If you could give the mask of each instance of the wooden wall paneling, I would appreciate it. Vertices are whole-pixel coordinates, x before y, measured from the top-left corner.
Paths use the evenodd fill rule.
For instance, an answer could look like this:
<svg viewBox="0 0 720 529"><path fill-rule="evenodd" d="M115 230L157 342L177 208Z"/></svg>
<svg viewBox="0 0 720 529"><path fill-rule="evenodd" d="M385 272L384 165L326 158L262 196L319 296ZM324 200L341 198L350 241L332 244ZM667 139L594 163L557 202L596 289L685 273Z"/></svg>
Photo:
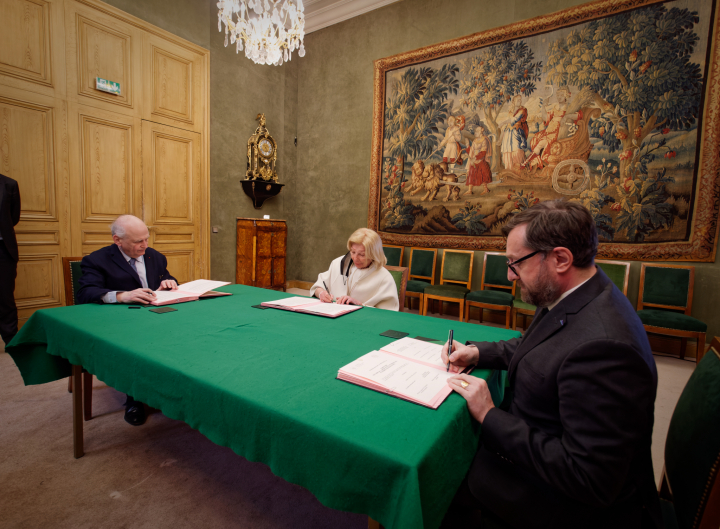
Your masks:
<svg viewBox="0 0 720 529"><path fill-rule="evenodd" d="M143 74L144 80L143 119L149 120L202 133L204 129L204 118L207 85L206 64L205 56L185 46L151 34L145 34L143 46Z"/></svg>
<svg viewBox="0 0 720 529"><path fill-rule="evenodd" d="M143 217L151 232L151 246L170 258L183 270L187 267L187 275L184 280L207 278L209 274L208 259L209 249L207 233L209 227L204 220L204 209L207 202L207 188L203 186L202 135L193 132L142 120L143 188ZM179 279L174 270L169 268L170 273Z"/></svg>
<svg viewBox="0 0 720 529"><path fill-rule="evenodd" d="M58 306L63 303L64 293L60 285L62 275L60 258L68 248L68 238L62 234L69 230L67 224L68 210L65 199L67 193L66 106L64 102L41 94L0 85L0 168L0 172L18 181L22 206L20 223L16 227L20 256L15 294L21 324L38 308Z"/></svg>
<svg viewBox="0 0 720 529"><path fill-rule="evenodd" d="M112 243L109 225L121 214L132 214L142 218L141 121L137 118L88 106L71 103L69 133L72 199L71 204L72 246L74 255L84 255Z"/></svg>
<svg viewBox="0 0 720 529"><path fill-rule="evenodd" d="M88 6L72 0L67 0L65 18L67 41L67 82L68 98L86 105L93 106L120 113L139 117L141 113L139 100L142 94L142 31L114 17L108 16ZM96 77L120 83L121 91L119 96L98 90L96 84Z"/></svg>
<svg viewBox="0 0 720 529"><path fill-rule="evenodd" d="M63 0L0 0L0 84L55 97L65 97L65 78Z"/></svg>

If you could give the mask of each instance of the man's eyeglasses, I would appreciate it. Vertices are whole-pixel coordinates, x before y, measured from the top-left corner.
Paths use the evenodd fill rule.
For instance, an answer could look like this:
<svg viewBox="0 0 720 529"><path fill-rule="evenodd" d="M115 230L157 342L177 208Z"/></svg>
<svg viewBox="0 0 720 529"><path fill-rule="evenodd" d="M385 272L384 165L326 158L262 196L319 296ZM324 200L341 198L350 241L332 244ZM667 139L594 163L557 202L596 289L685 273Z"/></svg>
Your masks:
<svg viewBox="0 0 720 529"><path fill-rule="evenodd" d="M516 265L528 259L541 252L541 250L537 250L537 251L531 253L512 262L508 260L507 263L508 268L517 276L519 277L519 273L517 271L514 267Z"/></svg>

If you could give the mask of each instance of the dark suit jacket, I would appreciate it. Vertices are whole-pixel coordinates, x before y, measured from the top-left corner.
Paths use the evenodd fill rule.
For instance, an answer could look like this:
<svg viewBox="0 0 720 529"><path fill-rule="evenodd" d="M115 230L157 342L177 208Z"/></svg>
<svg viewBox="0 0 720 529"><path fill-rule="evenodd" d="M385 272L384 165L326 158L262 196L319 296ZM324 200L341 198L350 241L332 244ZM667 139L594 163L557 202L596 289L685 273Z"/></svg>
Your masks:
<svg viewBox="0 0 720 529"><path fill-rule="evenodd" d="M0 174L0 236L2 236L2 240L0 244L4 244L10 254L17 263L18 260L18 249L14 227L20 220L21 203L18 183L13 179Z"/></svg>
<svg viewBox="0 0 720 529"><path fill-rule="evenodd" d="M657 383L656 367L644 328L631 304L599 268L595 275L538 321L537 317L521 339L495 343L475 342L480 352L479 366L507 370L514 397L508 412L495 408L489 411L482 425L482 442L468 476L469 489L488 508L517 527L638 527L643 504L655 525L661 524L650 451Z"/></svg>
<svg viewBox="0 0 720 529"><path fill-rule="evenodd" d="M82 258L81 267L83 274L79 281L80 287L77 294L77 304L94 303L100 303L102 296L111 291L130 291L143 287L138 275L124 258L117 245L113 244L96 251ZM163 280L170 279L174 280L167 270L167 259L162 254L151 248L147 248L144 255L144 261L148 286L151 290L157 290Z"/></svg>

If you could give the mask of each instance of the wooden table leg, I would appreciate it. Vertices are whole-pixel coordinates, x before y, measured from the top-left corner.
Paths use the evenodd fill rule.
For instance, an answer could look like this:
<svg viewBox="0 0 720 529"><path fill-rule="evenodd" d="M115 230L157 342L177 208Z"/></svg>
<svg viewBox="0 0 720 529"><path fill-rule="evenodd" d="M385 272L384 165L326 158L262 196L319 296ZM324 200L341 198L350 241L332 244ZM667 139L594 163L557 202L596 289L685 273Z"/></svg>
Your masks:
<svg viewBox="0 0 720 529"><path fill-rule="evenodd" d="M384 529L382 525L378 522L374 520L370 517L368 515L368 529Z"/></svg>
<svg viewBox="0 0 720 529"><path fill-rule="evenodd" d="M84 456L83 437L83 411L82 366L76 365L72 365L72 380L73 390L72 394L73 404L73 436L74 456L76 459Z"/></svg>

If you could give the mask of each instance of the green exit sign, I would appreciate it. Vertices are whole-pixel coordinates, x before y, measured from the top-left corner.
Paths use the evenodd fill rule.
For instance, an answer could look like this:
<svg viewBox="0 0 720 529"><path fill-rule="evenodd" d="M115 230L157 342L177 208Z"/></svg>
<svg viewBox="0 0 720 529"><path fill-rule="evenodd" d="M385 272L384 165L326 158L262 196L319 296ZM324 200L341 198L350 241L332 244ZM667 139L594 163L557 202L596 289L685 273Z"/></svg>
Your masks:
<svg viewBox="0 0 720 529"><path fill-rule="evenodd" d="M120 83L109 81L96 76L96 89L102 91L116 95L120 95L121 91Z"/></svg>

